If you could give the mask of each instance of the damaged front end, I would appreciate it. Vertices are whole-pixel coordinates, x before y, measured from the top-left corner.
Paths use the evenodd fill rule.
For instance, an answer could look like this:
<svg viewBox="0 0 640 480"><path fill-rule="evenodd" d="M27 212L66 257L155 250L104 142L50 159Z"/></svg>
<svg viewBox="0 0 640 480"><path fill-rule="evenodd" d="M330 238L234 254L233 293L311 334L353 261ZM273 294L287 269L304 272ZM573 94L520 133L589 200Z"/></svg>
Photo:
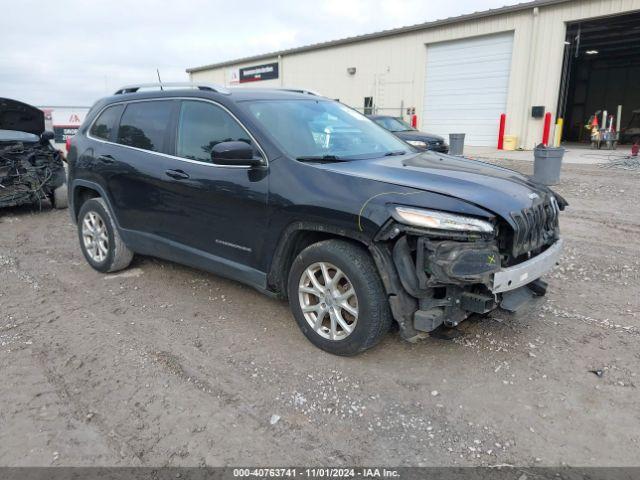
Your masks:
<svg viewBox="0 0 640 480"><path fill-rule="evenodd" d="M509 311L516 311L533 297L546 294L546 284L539 278L554 266L560 254L563 242L559 239L558 216L559 210L557 202L551 196L534 208L513 214L513 224L494 218L467 226L477 231L447 230L438 225L431 229L427 222L420 225L408 225L395 215L378 233L374 255L379 262L386 257L387 267L392 266L394 271L384 279L389 286L395 280L401 285L391 288L390 303L394 317L400 325L402 337L409 340L417 339L443 325L456 326L472 313L485 314L499 307ZM454 219L466 218L451 215Z"/></svg>
<svg viewBox="0 0 640 480"><path fill-rule="evenodd" d="M45 199L53 199L54 191L65 183L65 171L61 154L49 143L53 136L53 132L45 132L45 123L44 112L36 107L12 99L0 98L0 208L32 203L40 203Z"/></svg>
<svg viewBox="0 0 640 480"><path fill-rule="evenodd" d="M54 190L64 184L65 178L65 172L60 153L51 147L48 143L41 142L36 136L37 141L18 141L14 139L0 138L0 208L32 203L40 204L43 200L52 198Z"/></svg>

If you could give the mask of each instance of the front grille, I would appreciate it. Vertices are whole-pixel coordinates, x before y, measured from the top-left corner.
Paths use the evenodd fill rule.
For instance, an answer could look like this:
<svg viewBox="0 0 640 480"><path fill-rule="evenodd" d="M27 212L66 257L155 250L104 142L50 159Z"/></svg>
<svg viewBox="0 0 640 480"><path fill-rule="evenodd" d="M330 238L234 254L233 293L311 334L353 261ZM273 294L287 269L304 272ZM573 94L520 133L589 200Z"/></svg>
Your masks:
<svg viewBox="0 0 640 480"><path fill-rule="evenodd" d="M542 247L553 243L559 236L558 211L558 206L554 198L517 212L512 212L511 216L517 226L513 234L512 255L516 258L526 253L534 251Z"/></svg>

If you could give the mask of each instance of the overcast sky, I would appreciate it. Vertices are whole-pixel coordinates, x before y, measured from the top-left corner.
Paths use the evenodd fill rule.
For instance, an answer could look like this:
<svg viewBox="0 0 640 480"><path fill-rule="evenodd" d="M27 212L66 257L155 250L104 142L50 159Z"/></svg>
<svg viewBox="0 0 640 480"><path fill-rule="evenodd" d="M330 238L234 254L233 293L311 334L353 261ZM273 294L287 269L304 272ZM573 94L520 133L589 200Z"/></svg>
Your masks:
<svg viewBox="0 0 640 480"><path fill-rule="evenodd" d="M3 0L0 18L0 97L13 98L37 105L89 105L125 84L156 81L156 68L160 69L163 81L187 81L186 68L267 52L439 19L516 3L509 0L291 0L226 0L187 0L171 1L129 0L58 1Z"/></svg>

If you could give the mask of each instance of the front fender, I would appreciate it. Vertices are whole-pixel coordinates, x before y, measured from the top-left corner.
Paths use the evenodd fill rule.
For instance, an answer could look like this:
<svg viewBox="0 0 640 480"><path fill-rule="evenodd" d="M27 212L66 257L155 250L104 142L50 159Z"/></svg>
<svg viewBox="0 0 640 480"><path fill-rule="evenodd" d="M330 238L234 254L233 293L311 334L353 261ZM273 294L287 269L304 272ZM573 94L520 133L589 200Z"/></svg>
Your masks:
<svg viewBox="0 0 640 480"><path fill-rule="evenodd" d="M295 221L287 226L282 233L276 247L268 270L267 283L272 290L283 294L286 290L286 273L285 268L290 262L297 245L304 235L326 236L329 237L342 238L355 241L366 247L370 246L371 238L354 229L344 228L330 224L311 221Z"/></svg>

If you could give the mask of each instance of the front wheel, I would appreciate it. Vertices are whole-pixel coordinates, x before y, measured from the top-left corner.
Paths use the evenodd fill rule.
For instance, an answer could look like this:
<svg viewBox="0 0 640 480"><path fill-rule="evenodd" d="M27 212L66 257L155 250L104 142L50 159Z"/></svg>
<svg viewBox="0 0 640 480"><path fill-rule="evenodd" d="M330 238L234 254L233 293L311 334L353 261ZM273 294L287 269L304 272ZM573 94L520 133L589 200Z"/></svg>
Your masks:
<svg viewBox="0 0 640 480"><path fill-rule="evenodd" d="M343 240L328 240L311 245L302 251L294 261L289 274L288 289L289 302L294 316L302 332L313 344L329 353L348 356L357 354L376 345L390 329L392 319L386 294L372 258L364 248Z"/></svg>

